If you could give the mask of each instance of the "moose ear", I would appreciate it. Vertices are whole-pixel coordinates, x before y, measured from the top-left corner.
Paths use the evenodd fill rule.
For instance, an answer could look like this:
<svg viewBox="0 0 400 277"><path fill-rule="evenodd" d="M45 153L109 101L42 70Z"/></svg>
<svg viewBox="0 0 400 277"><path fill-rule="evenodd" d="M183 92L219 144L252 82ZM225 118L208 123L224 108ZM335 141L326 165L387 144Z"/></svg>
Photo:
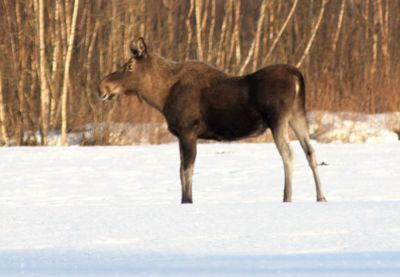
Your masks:
<svg viewBox="0 0 400 277"><path fill-rule="evenodd" d="M130 45L130 49L134 58L139 58L144 57L147 53L147 47L142 36L135 41L132 41Z"/></svg>

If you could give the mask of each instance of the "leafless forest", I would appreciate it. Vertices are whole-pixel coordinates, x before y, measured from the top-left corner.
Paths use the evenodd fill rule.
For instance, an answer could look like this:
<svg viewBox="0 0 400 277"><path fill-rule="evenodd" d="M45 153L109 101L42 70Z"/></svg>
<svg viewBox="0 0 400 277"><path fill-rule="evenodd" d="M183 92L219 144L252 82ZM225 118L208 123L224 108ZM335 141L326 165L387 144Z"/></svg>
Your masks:
<svg viewBox="0 0 400 277"><path fill-rule="evenodd" d="M152 52L157 53L174 60L199 59L233 74L246 74L271 63L288 63L299 66L306 77L308 110L353 111L369 113L400 111L400 0L293 0L289 1L267 0L122 0L116 1L96 0L0 0L0 144L7 144L11 141L18 145L33 143L26 134L40 131L43 145L47 143L47 134L54 130L61 130L65 142L65 135L89 123L116 122L133 123L142 126L162 122L161 116L134 98L121 97L110 103L100 103L96 98L97 85L102 77L114 70L129 57L128 45L131 39L143 36ZM101 132L96 143L106 143L105 132ZM163 141L164 132L159 132L152 142Z"/></svg>

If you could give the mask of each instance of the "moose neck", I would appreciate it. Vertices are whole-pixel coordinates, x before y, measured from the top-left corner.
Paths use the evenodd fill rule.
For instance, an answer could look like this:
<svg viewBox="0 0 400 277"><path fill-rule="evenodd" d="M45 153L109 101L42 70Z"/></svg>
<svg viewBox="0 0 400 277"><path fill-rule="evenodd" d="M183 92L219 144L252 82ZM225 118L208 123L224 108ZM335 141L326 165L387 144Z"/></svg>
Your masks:
<svg viewBox="0 0 400 277"><path fill-rule="evenodd" d="M147 74L144 74L142 82L142 88L138 94L138 96L147 102L151 106L161 112L163 109L171 88L176 81L176 70L179 66L179 63L167 60L161 57L156 55L152 55L151 58L152 59L148 69L149 70Z"/></svg>

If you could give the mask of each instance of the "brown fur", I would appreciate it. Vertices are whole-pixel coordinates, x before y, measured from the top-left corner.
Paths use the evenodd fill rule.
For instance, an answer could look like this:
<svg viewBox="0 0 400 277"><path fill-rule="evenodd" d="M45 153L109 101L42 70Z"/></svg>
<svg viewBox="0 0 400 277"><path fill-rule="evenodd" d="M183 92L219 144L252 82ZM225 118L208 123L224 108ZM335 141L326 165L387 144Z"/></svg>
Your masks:
<svg viewBox="0 0 400 277"><path fill-rule="evenodd" d="M99 97L103 100L110 100L113 96L121 94L137 96L162 113L167 121L169 130L179 139L181 158L182 203L192 203L192 175L196 154L196 145L197 139L209 139L223 141L229 141L261 134L269 127L272 131L275 142L283 160L285 173L285 180L284 201L291 201L292 157L287 134L289 124L293 128L305 152L314 176L318 201L325 201L320 185L319 176L317 171L314 151L309 141L308 128L306 119L304 78L298 69L289 65L274 65L263 68L251 74L237 77L232 77L217 69L204 63L196 61L188 61L181 63L173 62L148 52L145 41L141 38L131 45L132 57L126 64L117 71L105 77L99 85Z"/></svg>

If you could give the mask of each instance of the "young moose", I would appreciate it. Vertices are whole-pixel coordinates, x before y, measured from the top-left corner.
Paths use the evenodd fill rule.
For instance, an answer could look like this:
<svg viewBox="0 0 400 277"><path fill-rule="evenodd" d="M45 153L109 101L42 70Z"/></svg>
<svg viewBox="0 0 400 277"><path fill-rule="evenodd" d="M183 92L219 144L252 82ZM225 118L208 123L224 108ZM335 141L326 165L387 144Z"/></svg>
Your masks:
<svg viewBox="0 0 400 277"><path fill-rule="evenodd" d="M217 69L199 61L172 62L149 52L143 38L131 42L130 48L132 55L128 62L115 72L105 77L101 82L99 88L99 97L103 100L110 100L117 95L135 95L163 114L167 122L170 132L178 138L179 142L181 164L180 169L180 174L182 189L182 203L192 203L192 178L196 152L197 139L209 139L221 141L230 141L262 134L267 128L271 129L276 146L283 160L285 180L283 202L290 202L292 198L292 163L293 157L288 138L288 126L293 129L305 153L315 181L317 201L326 201L322 191L316 162L315 153L310 143L305 107L305 88L303 76L297 68L289 65L274 65L266 67L246 76L232 77Z"/></svg>

